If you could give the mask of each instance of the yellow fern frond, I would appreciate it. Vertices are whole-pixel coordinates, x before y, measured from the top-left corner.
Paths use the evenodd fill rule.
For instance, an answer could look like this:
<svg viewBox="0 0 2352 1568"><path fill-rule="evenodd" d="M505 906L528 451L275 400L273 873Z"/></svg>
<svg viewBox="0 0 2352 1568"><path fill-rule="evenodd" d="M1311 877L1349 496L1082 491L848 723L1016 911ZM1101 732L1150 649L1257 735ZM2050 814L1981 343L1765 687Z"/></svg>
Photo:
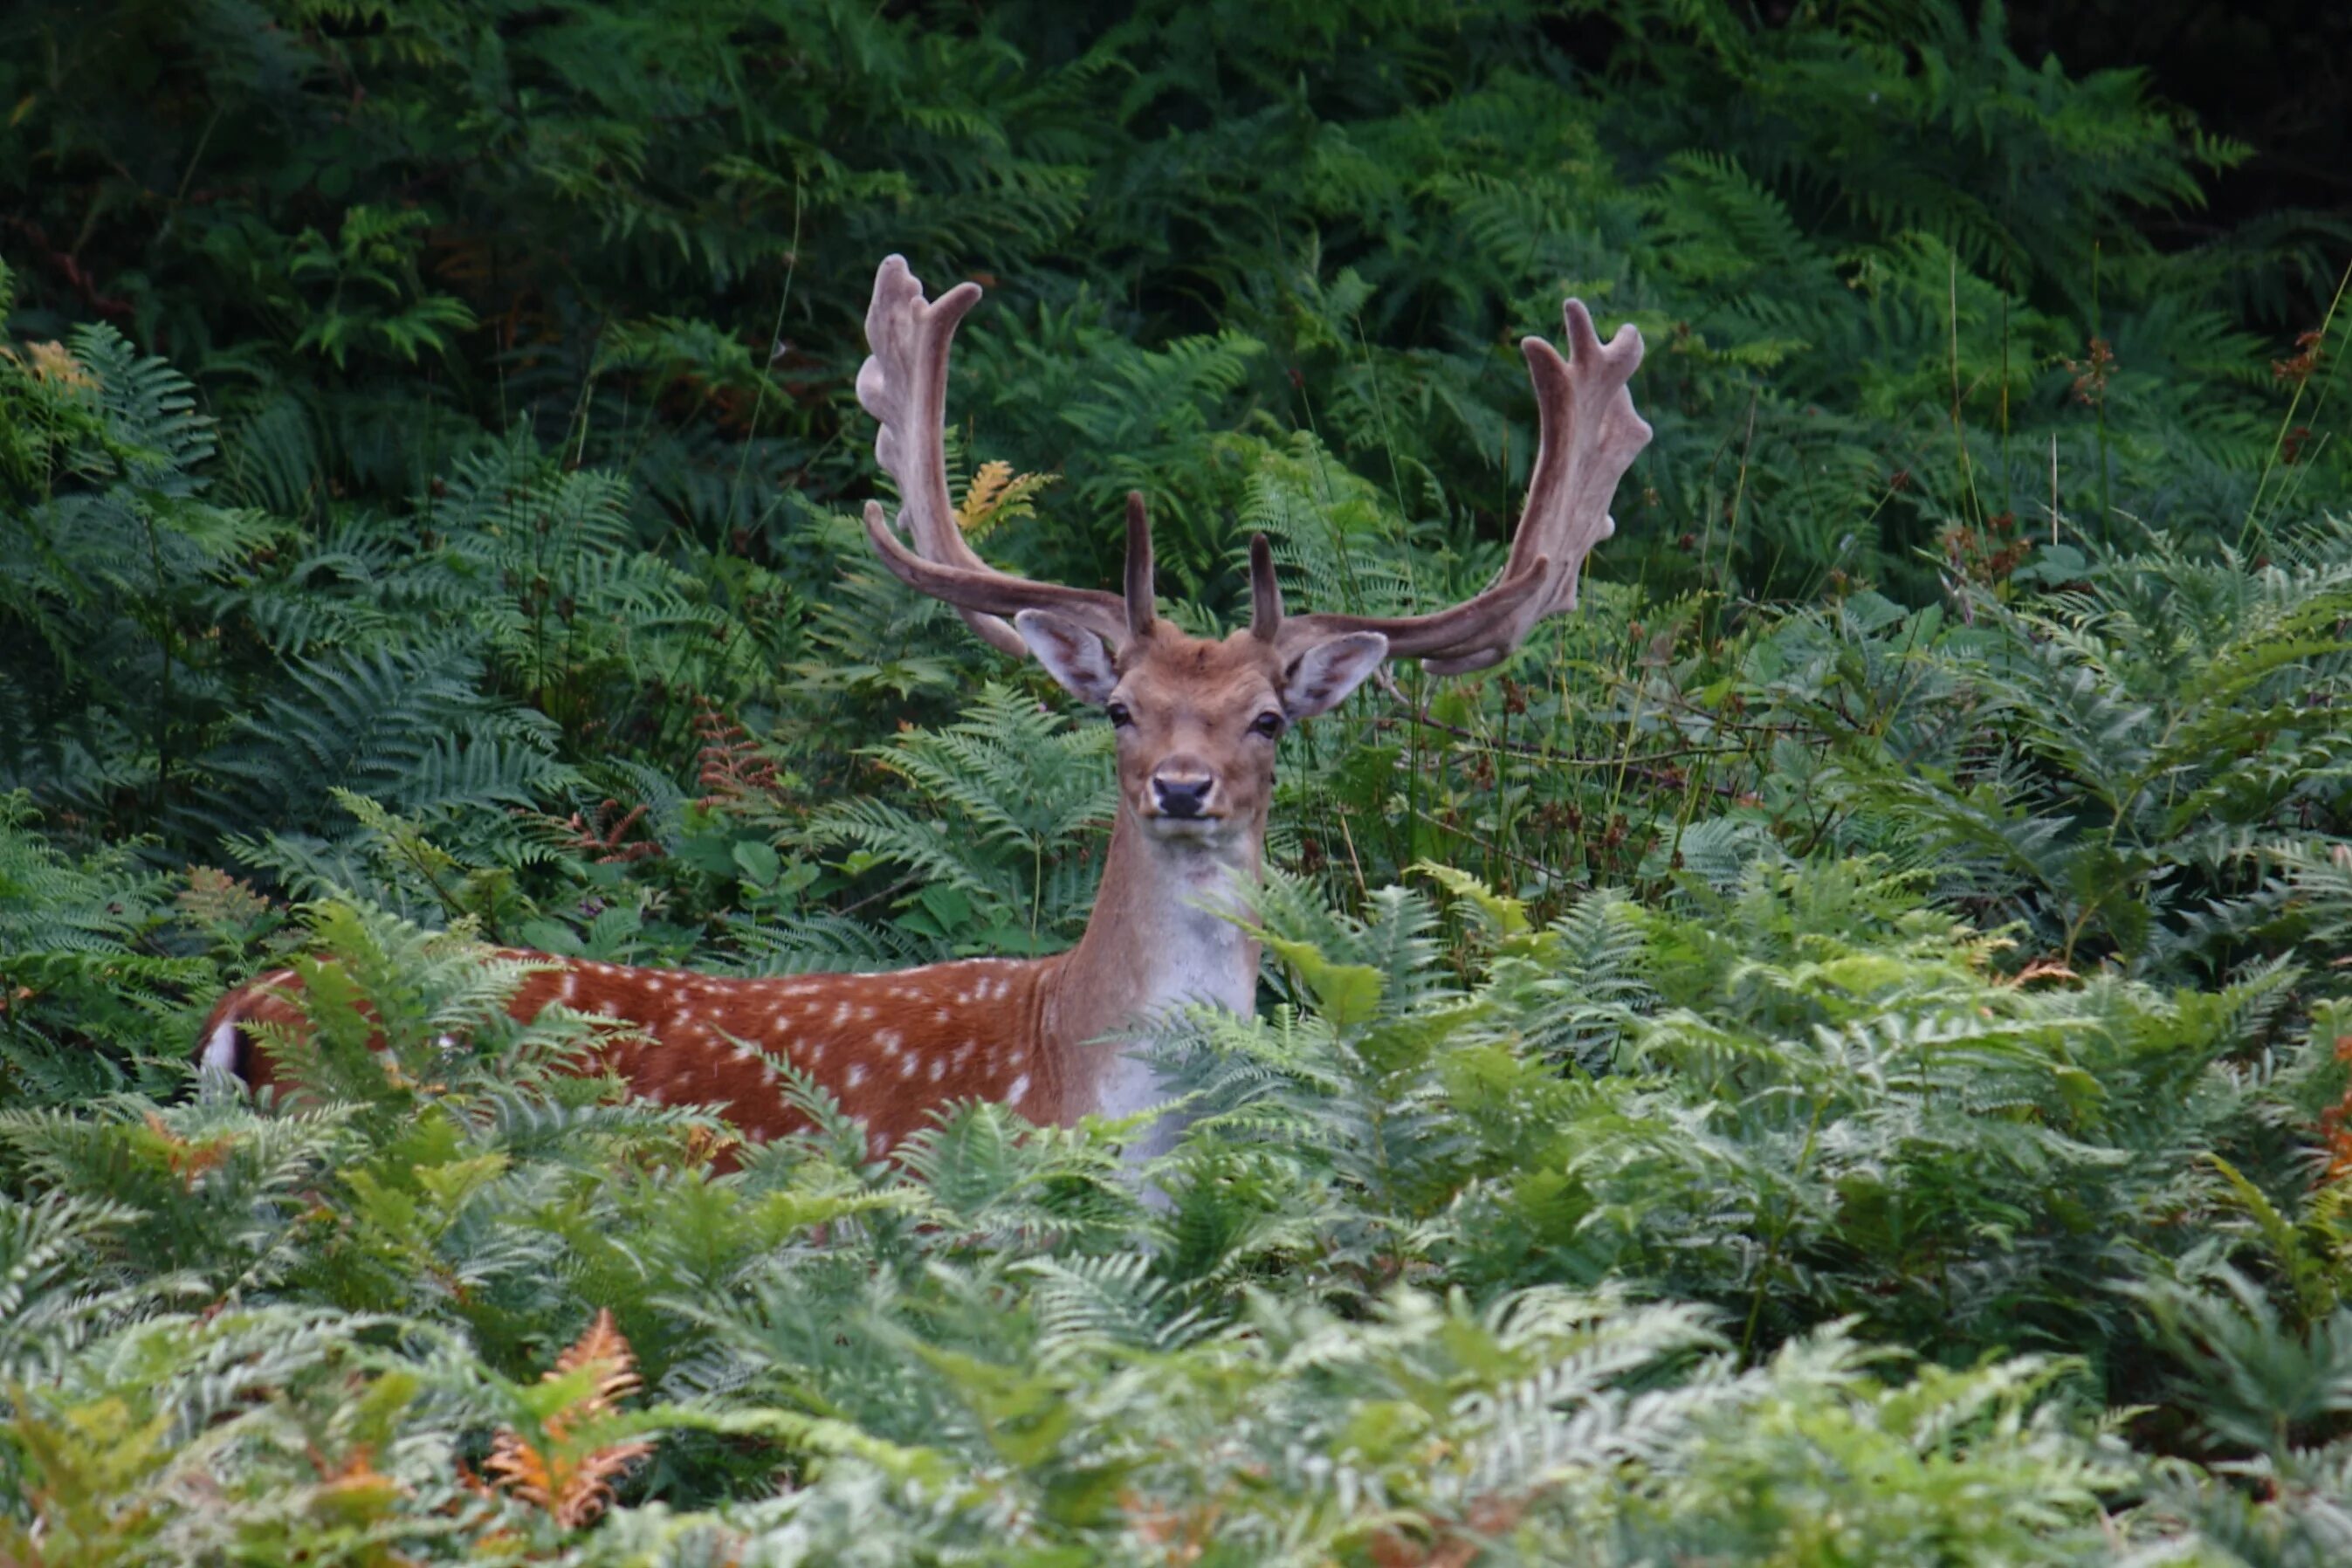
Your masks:
<svg viewBox="0 0 2352 1568"><path fill-rule="evenodd" d="M993 459L980 465L967 487L964 499L955 513L961 529L974 541L983 538L1007 519L1034 517L1034 497L1059 476L1035 473L1015 475L1010 463Z"/></svg>
<svg viewBox="0 0 2352 1568"><path fill-rule="evenodd" d="M28 348L33 374L41 380L73 388L86 388L95 384L95 381L89 372L62 342L50 341L29 343Z"/></svg>

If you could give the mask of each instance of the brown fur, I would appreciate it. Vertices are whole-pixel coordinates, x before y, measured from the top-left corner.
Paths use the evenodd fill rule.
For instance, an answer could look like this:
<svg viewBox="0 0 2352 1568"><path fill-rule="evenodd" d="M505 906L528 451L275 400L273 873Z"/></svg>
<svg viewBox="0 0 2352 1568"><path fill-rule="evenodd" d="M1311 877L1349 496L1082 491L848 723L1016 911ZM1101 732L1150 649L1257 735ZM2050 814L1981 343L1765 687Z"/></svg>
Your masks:
<svg viewBox="0 0 2352 1568"><path fill-rule="evenodd" d="M773 1059L786 1060L821 1083L868 1128L872 1151L885 1153L926 1124L937 1109L963 1099L1000 1101L1037 1122L1069 1125L1097 1108L1100 1081L1121 1047L1098 1043L1159 999L1138 994L1169 940L1162 923L1190 898L1216 896L1228 871L1256 876L1277 743L1250 728L1262 713L1281 710L1273 650L1242 632L1219 643L1190 638L1162 622L1124 651L1115 697L1133 716L1118 731L1119 809L1095 911L1078 945L1042 960L975 959L891 973L747 979L601 963L509 950L501 954L547 965L526 975L509 1009L525 1022L553 1003L636 1026L615 1037L603 1058L643 1096L668 1104L719 1104L748 1139L761 1142L805 1125L785 1101ZM256 1088L277 1079L248 1026L303 1029L293 973L280 970L229 993L211 1013L203 1039L228 1022L239 1028L238 1074ZM1150 781L1170 767L1213 778L1202 817L1176 822L1159 810ZM1256 965L1254 944L1236 947L1244 991Z"/></svg>
<svg viewBox="0 0 2352 1568"><path fill-rule="evenodd" d="M1133 718L1117 735L1121 805L1149 820L1161 816L1150 793L1150 780L1160 773L1206 773L1215 781L1206 806L1212 821L1264 823L1270 798L1277 742L1250 730L1263 713L1284 714L1279 690L1282 671L1274 648L1243 631L1218 642L1190 637L1160 621L1150 636L1132 642L1117 661L1120 678L1112 700L1125 703Z"/></svg>
<svg viewBox="0 0 2352 1568"><path fill-rule="evenodd" d="M1050 1058L1024 1048L1035 1037L1041 978L1058 960L1031 963L981 959L887 973L744 979L562 959L507 949L499 955L555 965L528 973L508 1005L514 1017L528 1022L551 1003L636 1026L613 1035L599 1062L620 1073L639 1095L667 1104L725 1104L728 1120L753 1142L804 1128L807 1122L785 1102L774 1060L785 1060L816 1079L868 1127L874 1152L885 1152L921 1126L933 1108L968 1098L1002 1101L1038 1121L1058 1121L1066 1085L1055 1081ZM281 970L227 994L206 1021L205 1038L222 1023L278 1026L299 1035L304 1026L295 975ZM278 1081L268 1057L247 1036L239 1074L255 1088Z"/></svg>

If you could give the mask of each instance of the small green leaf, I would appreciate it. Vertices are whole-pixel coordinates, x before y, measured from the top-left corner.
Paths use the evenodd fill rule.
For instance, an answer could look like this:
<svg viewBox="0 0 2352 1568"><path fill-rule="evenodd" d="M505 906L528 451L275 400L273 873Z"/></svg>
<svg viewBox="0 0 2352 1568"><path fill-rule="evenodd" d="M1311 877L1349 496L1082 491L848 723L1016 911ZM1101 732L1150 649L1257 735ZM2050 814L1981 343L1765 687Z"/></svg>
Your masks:
<svg viewBox="0 0 2352 1568"><path fill-rule="evenodd" d="M1276 954L1297 971L1316 997L1318 1011L1330 1023L1344 1029L1375 1018L1385 988L1382 975L1370 965L1335 963L1309 942L1268 936L1262 939Z"/></svg>
<svg viewBox="0 0 2352 1568"><path fill-rule="evenodd" d="M1481 880L1466 872L1423 858L1414 864L1412 869L1433 878L1454 896L1471 901L1482 913L1496 936L1507 938L1528 931L1529 922L1523 901L1492 891Z"/></svg>
<svg viewBox="0 0 2352 1568"><path fill-rule="evenodd" d="M764 889L773 886L781 873L782 864L780 858L772 845L761 840L741 840L732 847L731 857L746 880L755 887Z"/></svg>

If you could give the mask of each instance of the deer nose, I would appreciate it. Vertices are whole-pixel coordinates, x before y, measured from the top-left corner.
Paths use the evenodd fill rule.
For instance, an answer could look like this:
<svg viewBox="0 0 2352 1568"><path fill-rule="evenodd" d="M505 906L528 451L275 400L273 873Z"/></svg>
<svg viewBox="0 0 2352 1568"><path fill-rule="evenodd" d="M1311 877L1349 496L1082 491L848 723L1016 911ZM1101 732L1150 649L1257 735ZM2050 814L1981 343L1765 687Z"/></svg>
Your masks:
<svg viewBox="0 0 2352 1568"><path fill-rule="evenodd" d="M1155 803L1162 815L1180 819L1202 816L1214 786L1214 775L1197 764L1164 764L1152 774L1151 784Z"/></svg>

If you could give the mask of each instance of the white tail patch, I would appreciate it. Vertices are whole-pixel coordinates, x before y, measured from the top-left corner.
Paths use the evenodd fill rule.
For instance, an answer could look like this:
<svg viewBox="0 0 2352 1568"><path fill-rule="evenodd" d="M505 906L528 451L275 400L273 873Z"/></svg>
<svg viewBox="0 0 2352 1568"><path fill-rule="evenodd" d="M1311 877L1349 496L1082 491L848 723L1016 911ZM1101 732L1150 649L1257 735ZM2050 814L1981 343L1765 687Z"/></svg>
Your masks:
<svg viewBox="0 0 2352 1568"><path fill-rule="evenodd" d="M238 1043L236 1021L232 1017L223 1021L212 1033L205 1044L200 1058L200 1064L203 1068L232 1076L236 1076L238 1065Z"/></svg>

